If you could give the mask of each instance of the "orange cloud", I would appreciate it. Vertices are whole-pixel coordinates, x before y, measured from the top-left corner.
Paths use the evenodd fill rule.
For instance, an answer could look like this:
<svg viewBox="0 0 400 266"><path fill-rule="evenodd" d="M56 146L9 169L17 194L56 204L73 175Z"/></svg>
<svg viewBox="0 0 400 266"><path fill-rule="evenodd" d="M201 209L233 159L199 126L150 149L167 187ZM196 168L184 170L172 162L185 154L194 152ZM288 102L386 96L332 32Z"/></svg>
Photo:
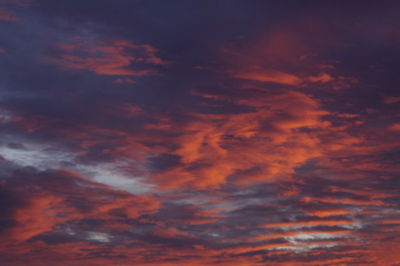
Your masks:
<svg viewBox="0 0 400 266"><path fill-rule="evenodd" d="M339 72L342 62L323 59L322 50L329 50L327 57L336 54L334 35L315 18L289 26L270 27L263 32L264 36L255 41L239 45L243 50L228 51L234 63L227 66L213 59L212 66L195 66L195 75L203 75L201 82L189 74L188 80L172 75L165 86L170 86L177 79L179 84L194 84L205 89L194 89L166 107L167 112L155 114L159 107L145 108L152 93L136 98L129 92L110 94L103 105L96 100L93 104L79 100L89 111L82 118L70 109L78 94L66 99L65 105L39 107L42 98L51 99L55 94L40 90L32 97L19 90L10 94L10 102L4 103L16 112L0 114L1 125L11 137L2 135L0 147L5 147L4 158L0 156L1 170L6 176L0 184L21 188L21 198L27 194L26 201L1 209L0 226L6 226L5 241L0 242L2 263L9 265L56 265L61 262L67 265L226 265L245 266L268 265L396 265L400 260L398 255L399 237L395 233L399 228L397 174L400 168L393 159L398 153L397 137L398 123L376 110L366 115L363 110L356 114L359 103L349 100L350 93L316 91L311 87L333 89L347 88L358 81ZM108 77L118 89L135 83L136 77L161 74L156 70L167 63L159 57L156 48L127 41L108 40L96 42L80 41L58 45L45 57L45 62L70 70L90 72ZM26 158L59 156L48 150L56 150L62 153L58 167L77 170L87 167L87 175L99 170L103 180L113 180L121 170L127 180L139 178L152 189L140 191L140 196L125 192L125 185L117 186L87 181L92 177L67 171L32 169L19 162ZM31 140L47 144L30 155L23 152ZM397 104L400 97L387 97L382 101L387 104ZM0 196L0 202L12 202L6 189ZM216 65L223 65L224 70L207 76ZM111 165L110 169L94 168L105 161ZM373 93L374 84L367 84L368 95ZM31 2L22 0L0 0L9 3ZM360 107L371 101L363 98ZM387 119L381 124L374 117ZM280 89L287 86L297 87L287 90ZM118 165L119 160L125 160L127 164ZM339 58L347 59L348 51ZM180 87L171 94L184 91ZM30 178L24 173L36 173ZM191 60L184 60L180 68ZM354 69L355 64L343 69Z"/></svg>
<svg viewBox="0 0 400 266"><path fill-rule="evenodd" d="M110 212L110 211L119 209L126 213L128 217L133 218L137 218L138 216L153 213L160 209L161 205L160 201L153 197L149 195L139 195L141 196L126 195L126 197L114 201L104 205L94 212L101 214Z"/></svg>
<svg viewBox="0 0 400 266"><path fill-rule="evenodd" d="M400 131L400 123L395 123L389 126L389 130L396 131Z"/></svg>
<svg viewBox="0 0 400 266"><path fill-rule="evenodd" d="M266 70L259 70L240 73L234 74L234 77L237 78L255 81L264 82L268 82L286 85L297 86L302 86L306 83L327 83L331 82L335 80L330 74L326 73L321 73L316 76L300 77L296 75L282 72L275 70L268 69Z"/></svg>
<svg viewBox="0 0 400 266"><path fill-rule="evenodd" d="M327 113L320 109L318 101L304 94L291 91L287 91L281 94L261 96L249 99L244 98L236 100L239 104L257 108L256 111L237 114L193 114L194 119L184 125L180 126L181 135L175 139L170 140L177 144L178 148L171 152L179 156L183 164L172 169L152 176L155 183L171 186L191 185L196 186L215 187L227 182L228 178L235 183L240 184L275 180L277 178L284 178L293 173L295 168L310 159L321 155L318 136L300 131L305 128L316 131L326 128L330 124L323 121L322 116ZM158 123L159 130L168 132L176 127L167 120L167 124Z"/></svg>
<svg viewBox="0 0 400 266"><path fill-rule="evenodd" d="M24 241L28 240L33 237L42 233L49 231L58 223L66 220L67 219L57 215L60 214L60 203L62 202L62 198L57 197L50 195L41 197L33 198L28 207L18 210L15 216L15 219L18 225L10 230L11 239L18 241ZM70 220L73 217L69 217Z"/></svg>
<svg viewBox="0 0 400 266"><path fill-rule="evenodd" d="M366 199L356 199L344 197L338 198L325 197L321 197L315 200L327 203L336 203L354 205L367 206L371 205L372 206L383 206L386 204L380 200Z"/></svg>
<svg viewBox="0 0 400 266"><path fill-rule="evenodd" d="M250 81L273 83L292 86L302 88L314 88L330 90L336 90L347 89L358 83L358 79L348 75L348 73L342 73L340 69L335 66L339 61L328 60L321 55L327 51L340 50L344 48L343 43L339 42L327 25L321 24L320 18L315 17L295 19L292 23L290 27L283 25L276 25L264 30L260 35L255 38L243 38L239 40L233 40L225 45L220 56L225 63L225 72L236 78L242 79L242 85L250 88L255 86Z"/></svg>
<svg viewBox="0 0 400 266"><path fill-rule="evenodd" d="M310 82L314 82L327 83L333 81L334 79L330 74L326 73L321 73L317 76L311 76L306 79Z"/></svg>
<svg viewBox="0 0 400 266"><path fill-rule="evenodd" d="M263 227L266 228L276 228L295 227L307 227L324 226L328 226L349 225L356 225L357 223L353 221L344 219L333 219L331 220L321 220L301 221L289 222L273 223L269 223L264 225Z"/></svg>
<svg viewBox="0 0 400 266"><path fill-rule="evenodd" d="M400 218L388 218L386 219L381 219L377 221L378 224L393 225L400 225Z"/></svg>
<svg viewBox="0 0 400 266"><path fill-rule="evenodd" d="M163 60L156 56L158 50L148 45L138 45L128 41L116 40L118 41L102 41L94 43L82 42L77 42L69 44L60 44L55 47L57 54L53 56L49 56L44 59L45 62L57 65L67 69L78 70L88 70L99 75L124 76L140 76L153 75L158 73L152 66L167 64ZM117 79L116 82L131 82L134 80L128 79Z"/></svg>
<svg viewBox="0 0 400 266"><path fill-rule="evenodd" d="M322 217L320 218L326 217L340 215L344 215L349 214L349 211L342 209L336 209L334 210L323 210L307 211L307 215L311 216Z"/></svg>
<svg viewBox="0 0 400 266"><path fill-rule="evenodd" d="M295 86L300 84L302 80L298 77L294 75L282 72L275 70L264 70L262 71L256 71L240 73L234 75L235 78L247 79L250 80L264 82L270 82L275 83Z"/></svg>

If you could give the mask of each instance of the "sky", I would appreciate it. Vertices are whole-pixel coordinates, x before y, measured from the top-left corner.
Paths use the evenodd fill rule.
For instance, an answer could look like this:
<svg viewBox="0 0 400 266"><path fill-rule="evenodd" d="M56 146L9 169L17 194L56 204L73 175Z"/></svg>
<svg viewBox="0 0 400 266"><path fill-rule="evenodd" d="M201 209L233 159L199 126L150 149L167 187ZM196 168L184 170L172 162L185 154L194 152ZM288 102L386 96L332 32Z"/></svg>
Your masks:
<svg viewBox="0 0 400 266"><path fill-rule="evenodd" d="M40 265L237 266L357 265L400 266L400 174L400 36L399 1L359 1L179 0L0 0L0 266Z"/></svg>

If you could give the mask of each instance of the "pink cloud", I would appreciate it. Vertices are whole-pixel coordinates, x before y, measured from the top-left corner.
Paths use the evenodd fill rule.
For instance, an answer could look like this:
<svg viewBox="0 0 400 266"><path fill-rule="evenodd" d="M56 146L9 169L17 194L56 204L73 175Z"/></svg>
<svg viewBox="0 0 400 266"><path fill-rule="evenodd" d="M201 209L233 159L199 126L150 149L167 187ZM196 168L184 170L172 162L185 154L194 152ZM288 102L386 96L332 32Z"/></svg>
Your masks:
<svg viewBox="0 0 400 266"><path fill-rule="evenodd" d="M298 85L301 83L301 79L298 77L294 75L275 70L263 70L259 71L253 71L235 74L234 77L238 78L245 79L262 82L269 82L282 84L289 85Z"/></svg>
<svg viewBox="0 0 400 266"><path fill-rule="evenodd" d="M4 21L16 21L18 20L16 16L7 8L0 8L0 22L1 20Z"/></svg>
<svg viewBox="0 0 400 266"><path fill-rule="evenodd" d="M390 125L389 129L393 131L400 131L400 123L395 123L391 125Z"/></svg>
<svg viewBox="0 0 400 266"><path fill-rule="evenodd" d="M334 80L332 76L330 74L326 73L320 73L319 75L315 76L311 76L306 79L310 82L315 82L326 83L330 82Z"/></svg>
<svg viewBox="0 0 400 266"><path fill-rule="evenodd" d="M156 55L158 50L148 45L138 45L128 41L116 40L118 41L100 41L93 44L85 42L78 42L66 44L58 44L55 48L57 54L44 58L45 62L57 65L66 69L77 70L88 70L99 75L122 76L145 76L159 74L154 68L154 66L168 64ZM134 83L133 79L124 79L120 78L115 81L117 83Z"/></svg>
<svg viewBox="0 0 400 266"><path fill-rule="evenodd" d="M397 97L392 96L384 98L384 103L389 104L391 104L400 103L400 97Z"/></svg>

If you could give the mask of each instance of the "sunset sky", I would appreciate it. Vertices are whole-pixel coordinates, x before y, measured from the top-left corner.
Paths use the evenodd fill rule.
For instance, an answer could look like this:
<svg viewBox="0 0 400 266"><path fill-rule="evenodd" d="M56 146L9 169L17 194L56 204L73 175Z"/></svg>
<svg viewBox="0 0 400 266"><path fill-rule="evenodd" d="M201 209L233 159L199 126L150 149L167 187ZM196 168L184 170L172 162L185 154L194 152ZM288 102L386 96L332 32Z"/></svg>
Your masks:
<svg viewBox="0 0 400 266"><path fill-rule="evenodd" d="M392 266L400 264L400 1L222 0L0 0L0 266L85 265L152 266L242 266L353 265Z"/></svg>

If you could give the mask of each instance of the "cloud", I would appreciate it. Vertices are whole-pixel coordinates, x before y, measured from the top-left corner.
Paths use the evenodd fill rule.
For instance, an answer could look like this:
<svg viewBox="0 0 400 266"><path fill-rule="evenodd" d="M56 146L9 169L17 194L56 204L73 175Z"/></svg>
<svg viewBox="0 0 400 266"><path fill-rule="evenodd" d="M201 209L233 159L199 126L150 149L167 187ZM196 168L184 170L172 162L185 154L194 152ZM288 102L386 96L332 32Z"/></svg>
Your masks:
<svg viewBox="0 0 400 266"><path fill-rule="evenodd" d="M16 16L7 8L5 8L1 7L0 10L0 21L16 21L18 20Z"/></svg>
<svg viewBox="0 0 400 266"><path fill-rule="evenodd" d="M161 206L158 200L150 195L137 196L127 193L111 190L106 186L102 186L88 181L76 174L64 171L35 173L27 170L19 176L13 176L2 184L3 188L0 196L9 202L8 207L2 210L3 214L2 225L7 230L3 232L5 243L22 243L29 240L39 238L53 232L62 233L67 222L72 228L76 228L76 222L83 221L87 219L112 220L113 212L121 211L130 219L134 219L142 215L155 213ZM94 232L87 228L87 239L100 242L105 242L106 233ZM109 222L105 223L105 230L118 232L119 228L124 228L124 221L120 221L118 227ZM80 241L80 235L67 228L64 234L68 234ZM36 187L36 191L31 191L32 185ZM78 226L79 231L86 227ZM22 179L24 182L23 186L19 183ZM112 238L111 234L108 238Z"/></svg>
<svg viewBox="0 0 400 266"><path fill-rule="evenodd" d="M320 130L330 124L323 121L321 116L327 113L319 108L319 103L307 95L291 91L287 91L280 94L260 96L252 99L238 99L239 104L257 108L256 111L237 114L193 114L193 120L181 126L181 136L172 141L176 141L179 148L172 153L180 157L181 165L163 173L152 175L156 183L175 186L187 185L200 186L219 186L229 181L236 183L247 183L269 181L279 178L286 178L299 166L308 160L319 156L318 139L308 134L302 133L300 129ZM172 125L160 127L168 129L176 127Z"/></svg>
<svg viewBox="0 0 400 266"><path fill-rule="evenodd" d="M27 18L29 23L0 23L3 31L1 44L7 52L1 55L0 117L0 261L7 265L57 265L61 261L67 265L255 265L390 265L399 261L396 250L399 245L399 169L398 120L396 89L398 62L388 55L397 54L396 9L383 5L346 4L345 12L342 4L323 5L237 2L210 7L193 1L178 4L173 2L97 1L95 9L90 1L41 1L31 7L22 0L0 0L8 10ZM376 14L391 18L392 25L375 20ZM354 11L358 14L358 23L354 24Z"/></svg>
<svg viewBox="0 0 400 266"><path fill-rule="evenodd" d="M16 211L15 220L18 225L12 229L8 232L12 235L13 240L20 241L25 241L30 239L35 236L48 231L52 229L53 226L62 221L66 218L57 217L57 213L56 209L59 208L59 203L61 199L57 197L49 195L44 195L44 196L33 198L29 201L29 205L24 208L20 209Z"/></svg>
<svg viewBox="0 0 400 266"><path fill-rule="evenodd" d="M300 84L302 80L298 77L294 75L282 72L275 70L263 70L265 71L251 72L239 73L234 75L234 77L238 78L251 80L263 82L269 82L282 84L295 86Z"/></svg>
<svg viewBox="0 0 400 266"><path fill-rule="evenodd" d="M133 163L128 161L122 162L124 161L110 163L90 164L76 164L76 155L72 153L58 150L50 146L45 146L38 144L27 144L21 149L17 149L13 147L0 147L0 154L4 159L13 163L21 167L32 167L40 171L67 169L78 172L83 176L94 181L114 187L117 189L123 189L132 193L144 193L148 191L151 186L140 182L140 177L137 178L126 172L123 168L128 168Z"/></svg>
<svg viewBox="0 0 400 266"><path fill-rule="evenodd" d="M330 74L326 73L320 73L319 75L315 76L311 76L306 79L310 82L314 82L327 83L333 81L334 79Z"/></svg>
<svg viewBox="0 0 400 266"><path fill-rule="evenodd" d="M330 210L320 210L308 211L307 214L311 216L322 217L327 217L331 216L344 215L349 214L349 211L342 209L334 209Z"/></svg>
<svg viewBox="0 0 400 266"><path fill-rule="evenodd" d="M265 227L268 228L273 228L280 227L284 228L289 227L299 228L303 227L307 227L328 226L348 226L357 225L357 223L352 221L342 219L340 220L322 220L304 221L288 222L280 223L276 223L266 224Z"/></svg>
<svg viewBox="0 0 400 266"><path fill-rule="evenodd" d="M400 97L397 97L392 96L384 98L384 103L388 104L392 104L399 103L400 101Z"/></svg>
<svg viewBox="0 0 400 266"><path fill-rule="evenodd" d="M328 83L334 81L334 78L330 74L326 73L321 73L316 76L300 77L295 75L275 70L268 69L266 70L260 70L234 74L235 78L245 79L254 81L263 82L267 82L280 84L294 86L302 86L306 83Z"/></svg>
<svg viewBox="0 0 400 266"><path fill-rule="evenodd" d="M395 123L389 126L389 130L396 131L400 131L400 123Z"/></svg>
<svg viewBox="0 0 400 266"><path fill-rule="evenodd" d="M163 65L167 63L161 59L156 54L158 50L148 45L138 45L132 42L119 40L109 41L105 41L85 42L81 40L72 43L60 44L55 46L53 55L44 58L44 62L57 65L63 68L73 70L88 70L99 75L122 76L139 76L156 75L159 73L153 66ZM118 83L125 82L131 83L132 79L124 79L120 78L116 80Z"/></svg>

